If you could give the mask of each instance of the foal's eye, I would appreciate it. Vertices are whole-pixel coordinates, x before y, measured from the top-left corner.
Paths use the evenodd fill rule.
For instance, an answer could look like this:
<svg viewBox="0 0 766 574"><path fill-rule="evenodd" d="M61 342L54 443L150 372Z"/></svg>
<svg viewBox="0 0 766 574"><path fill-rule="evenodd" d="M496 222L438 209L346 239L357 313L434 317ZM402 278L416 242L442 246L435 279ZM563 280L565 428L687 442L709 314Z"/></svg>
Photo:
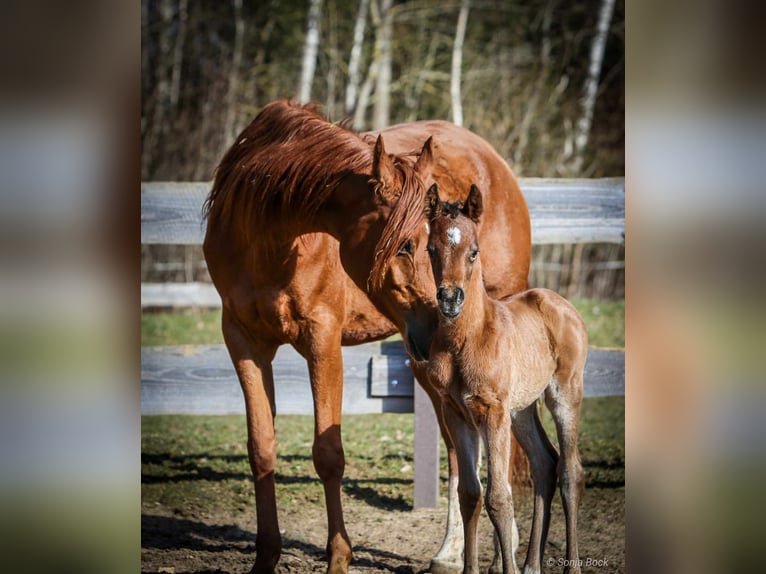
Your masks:
<svg viewBox="0 0 766 574"><path fill-rule="evenodd" d="M411 254L414 252L414 248L413 241L411 240L407 240L402 246L399 251L399 255Z"/></svg>
<svg viewBox="0 0 766 574"><path fill-rule="evenodd" d="M478 249L474 249L470 251L469 256L469 261L471 262L475 261L478 255L479 251Z"/></svg>

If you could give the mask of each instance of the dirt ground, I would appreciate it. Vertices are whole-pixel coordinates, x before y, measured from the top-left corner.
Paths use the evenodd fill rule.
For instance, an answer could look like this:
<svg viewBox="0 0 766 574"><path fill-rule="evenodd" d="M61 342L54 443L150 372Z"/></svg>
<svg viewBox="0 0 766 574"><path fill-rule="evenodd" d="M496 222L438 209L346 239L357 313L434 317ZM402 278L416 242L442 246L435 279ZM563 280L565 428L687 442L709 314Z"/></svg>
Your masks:
<svg viewBox="0 0 766 574"><path fill-rule="evenodd" d="M169 510L159 507L142 511L142 571L146 573L248 573L255 559L254 548L255 524L254 512L245 514L201 514ZM344 499L347 527L355 552L350 572L362 574L381 572L412 573L427 572L430 559L438 549L444 532L446 517L446 499L442 498L439 508L407 511L388 511L346 495ZM579 546L583 572L604 573L620 573L625 572L624 483L587 485L579 515ZM294 574L323 573L326 567L325 551L326 524L323 506L317 504L279 513L284 548L277 572ZM564 519L559 496L554 501L553 517L544 560L544 572L562 572L565 549ZM532 509L531 492L516 491L516 513L521 535L518 564L523 567ZM480 528L481 568L485 572L492 558L492 527L484 512Z"/></svg>

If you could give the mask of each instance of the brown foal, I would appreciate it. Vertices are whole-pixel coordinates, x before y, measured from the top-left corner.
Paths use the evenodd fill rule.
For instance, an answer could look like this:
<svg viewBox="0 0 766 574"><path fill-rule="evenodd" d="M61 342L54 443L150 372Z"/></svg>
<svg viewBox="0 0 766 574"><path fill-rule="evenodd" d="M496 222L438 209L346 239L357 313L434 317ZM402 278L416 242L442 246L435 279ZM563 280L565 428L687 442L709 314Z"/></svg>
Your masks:
<svg viewBox="0 0 766 574"><path fill-rule="evenodd" d="M496 302L485 291L476 227L483 212L481 191L473 184L465 204L441 202L436 183L426 193L426 209L430 226L427 246L436 285L440 320L430 348L428 376L443 398L444 417L457 450L459 477L458 492L465 534L464 573L478 573L477 525L481 507L481 485L478 475L480 436L484 441L488 462L488 476L485 503L502 552L502 573L518 572L512 545L513 502L507 473L513 433L530 458L535 495L534 514L524 574L540 573L558 472L566 520L567 552L564 572L580 572L577 541L577 513L584 485L584 476L577 445L579 414L583 390L583 370L587 354L587 334L583 320L572 305L556 293L545 289L530 289ZM561 456L550 443L539 420L536 403L542 393L555 422ZM494 253L488 251L486 258L490 261Z"/></svg>

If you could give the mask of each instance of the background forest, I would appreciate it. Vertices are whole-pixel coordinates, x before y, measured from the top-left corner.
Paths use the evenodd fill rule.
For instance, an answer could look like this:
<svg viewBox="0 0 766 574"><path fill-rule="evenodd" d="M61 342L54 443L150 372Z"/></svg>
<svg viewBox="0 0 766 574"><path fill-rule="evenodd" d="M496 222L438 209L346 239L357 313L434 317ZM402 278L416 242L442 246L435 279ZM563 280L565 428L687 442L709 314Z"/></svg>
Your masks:
<svg viewBox="0 0 766 574"><path fill-rule="evenodd" d="M142 153L142 180L211 180L216 163L239 131L271 100L289 97L321 103L323 113L332 121L348 120L355 130L368 130L410 120L440 118L458 122L490 141L520 177L603 177L624 175L624 3L620 0L458 0L293 0L231 1L142 0ZM623 248L619 246L535 246L532 283L561 290L565 295L621 299L624 279ZM205 280L205 266L194 247L143 247L142 280ZM587 267L575 286L562 277L573 264Z"/></svg>

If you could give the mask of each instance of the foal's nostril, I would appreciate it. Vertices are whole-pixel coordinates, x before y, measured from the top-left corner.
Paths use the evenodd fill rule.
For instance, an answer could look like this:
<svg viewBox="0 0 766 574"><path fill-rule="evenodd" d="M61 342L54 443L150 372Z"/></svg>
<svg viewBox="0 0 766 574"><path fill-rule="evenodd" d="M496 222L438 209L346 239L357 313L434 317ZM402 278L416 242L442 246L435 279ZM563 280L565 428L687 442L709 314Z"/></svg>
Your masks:
<svg viewBox="0 0 766 574"><path fill-rule="evenodd" d="M436 297L439 303L462 304L465 296L463 289L459 287L450 288L442 286L437 289Z"/></svg>

